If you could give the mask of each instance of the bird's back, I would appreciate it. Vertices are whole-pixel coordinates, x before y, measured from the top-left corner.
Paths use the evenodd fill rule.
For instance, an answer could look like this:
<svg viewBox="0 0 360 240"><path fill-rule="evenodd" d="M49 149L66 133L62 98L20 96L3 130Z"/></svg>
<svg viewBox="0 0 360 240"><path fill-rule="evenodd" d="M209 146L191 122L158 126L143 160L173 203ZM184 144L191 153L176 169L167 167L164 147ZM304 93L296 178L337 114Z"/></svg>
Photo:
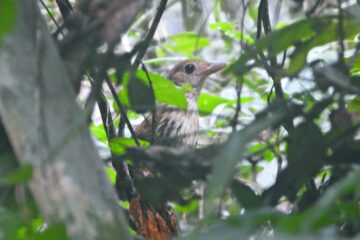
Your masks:
<svg viewBox="0 0 360 240"><path fill-rule="evenodd" d="M173 147L184 147L195 148L198 139L199 123L198 111L197 107L196 98L193 94L189 93L187 95L187 109L183 110L172 106L162 105L158 105L156 109L156 114L155 121L153 121L153 117L151 113L140 125L136 130L137 136L141 139L149 141L153 140L152 144Z"/></svg>

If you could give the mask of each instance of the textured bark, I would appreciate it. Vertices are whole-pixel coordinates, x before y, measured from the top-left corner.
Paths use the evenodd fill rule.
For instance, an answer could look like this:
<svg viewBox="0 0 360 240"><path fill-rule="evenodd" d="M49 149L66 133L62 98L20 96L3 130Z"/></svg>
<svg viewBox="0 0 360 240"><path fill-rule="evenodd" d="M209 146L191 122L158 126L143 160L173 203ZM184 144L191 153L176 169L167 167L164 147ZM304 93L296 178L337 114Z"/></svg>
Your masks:
<svg viewBox="0 0 360 240"><path fill-rule="evenodd" d="M34 170L34 174L29 186L46 221L50 223L58 221L64 222L67 232L71 239L129 239L127 224L117 202L116 197L106 176L87 129L85 115L77 106L74 93L62 62L45 24L40 15L36 1L24 1L18 0L18 18L14 30L5 40L0 53L0 115L16 154L21 164L31 164Z"/></svg>

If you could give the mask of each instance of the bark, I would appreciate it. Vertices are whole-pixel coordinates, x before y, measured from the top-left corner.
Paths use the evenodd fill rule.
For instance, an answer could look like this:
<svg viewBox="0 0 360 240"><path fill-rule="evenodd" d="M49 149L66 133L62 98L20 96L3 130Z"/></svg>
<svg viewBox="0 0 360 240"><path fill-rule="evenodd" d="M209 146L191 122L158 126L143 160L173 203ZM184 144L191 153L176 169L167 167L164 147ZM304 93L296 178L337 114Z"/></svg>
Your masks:
<svg viewBox="0 0 360 240"><path fill-rule="evenodd" d="M111 185L108 181L99 158L90 137L86 124L86 115L79 108L76 103L75 94L71 88L67 73L39 11L36 1L26 1L18 0L18 17L13 32L6 37L0 53L0 115L16 154L21 164L32 164L34 172L29 186L43 215L48 223L60 221L64 223L70 239L129 239L127 224L119 206Z"/></svg>

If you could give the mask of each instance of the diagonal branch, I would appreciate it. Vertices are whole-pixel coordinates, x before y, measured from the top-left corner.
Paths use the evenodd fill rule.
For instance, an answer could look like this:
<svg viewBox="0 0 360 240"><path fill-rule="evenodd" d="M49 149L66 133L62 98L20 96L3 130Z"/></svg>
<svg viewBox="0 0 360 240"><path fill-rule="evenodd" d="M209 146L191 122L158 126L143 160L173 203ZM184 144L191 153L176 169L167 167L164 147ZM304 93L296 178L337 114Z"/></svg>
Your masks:
<svg viewBox="0 0 360 240"><path fill-rule="evenodd" d="M133 69L137 69L139 66L148 48L158 26L160 22L162 16L165 10L168 0L161 0L157 12L151 25L149 31L147 35L143 41L133 65Z"/></svg>

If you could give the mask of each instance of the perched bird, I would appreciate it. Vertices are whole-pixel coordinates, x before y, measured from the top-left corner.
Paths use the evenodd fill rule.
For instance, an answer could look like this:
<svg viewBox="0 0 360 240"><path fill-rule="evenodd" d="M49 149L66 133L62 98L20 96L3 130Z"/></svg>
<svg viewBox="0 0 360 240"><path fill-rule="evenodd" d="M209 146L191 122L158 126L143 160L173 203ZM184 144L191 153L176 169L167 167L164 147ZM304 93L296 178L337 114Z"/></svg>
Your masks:
<svg viewBox="0 0 360 240"><path fill-rule="evenodd" d="M140 139L149 140L147 141L153 140L153 144L174 147L185 147L194 148L197 142L199 126L199 120L197 102L198 97L204 82L209 75L218 71L225 67L226 64L222 63L209 63L199 60L187 60L177 63L168 74L168 78L173 81L176 85L180 86L184 84L188 84L192 86L193 90L186 93L187 101L187 109L183 110L170 106L162 104L157 106L156 111L155 121L152 120L154 116L150 115L144 120L136 130L137 135Z"/></svg>
<svg viewBox="0 0 360 240"><path fill-rule="evenodd" d="M152 142L152 144L173 147L178 147L195 148L197 143L199 127L199 117L198 113L197 100L204 82L209 75L218 71L224 68L227 65L223 63L210 63L200 60L187 60L177 63L168 74L168 78L174 82L174 84L180 86L184 84L190 84L194 90L186 92L187 106L186 110L162 104L157 105L154 115L150 114L146 118L136 129L136 134L138 138ZM152 206L152 204L141 199L141 197L138 193L134 198L130 200L130 213L134 220L138 233L146 238L160 240L165 240L178 232L177 220L175 215L168 206L156 207ZM141 169L140 172L142 178L151 177L151 173L145 169Z"/></svg>

